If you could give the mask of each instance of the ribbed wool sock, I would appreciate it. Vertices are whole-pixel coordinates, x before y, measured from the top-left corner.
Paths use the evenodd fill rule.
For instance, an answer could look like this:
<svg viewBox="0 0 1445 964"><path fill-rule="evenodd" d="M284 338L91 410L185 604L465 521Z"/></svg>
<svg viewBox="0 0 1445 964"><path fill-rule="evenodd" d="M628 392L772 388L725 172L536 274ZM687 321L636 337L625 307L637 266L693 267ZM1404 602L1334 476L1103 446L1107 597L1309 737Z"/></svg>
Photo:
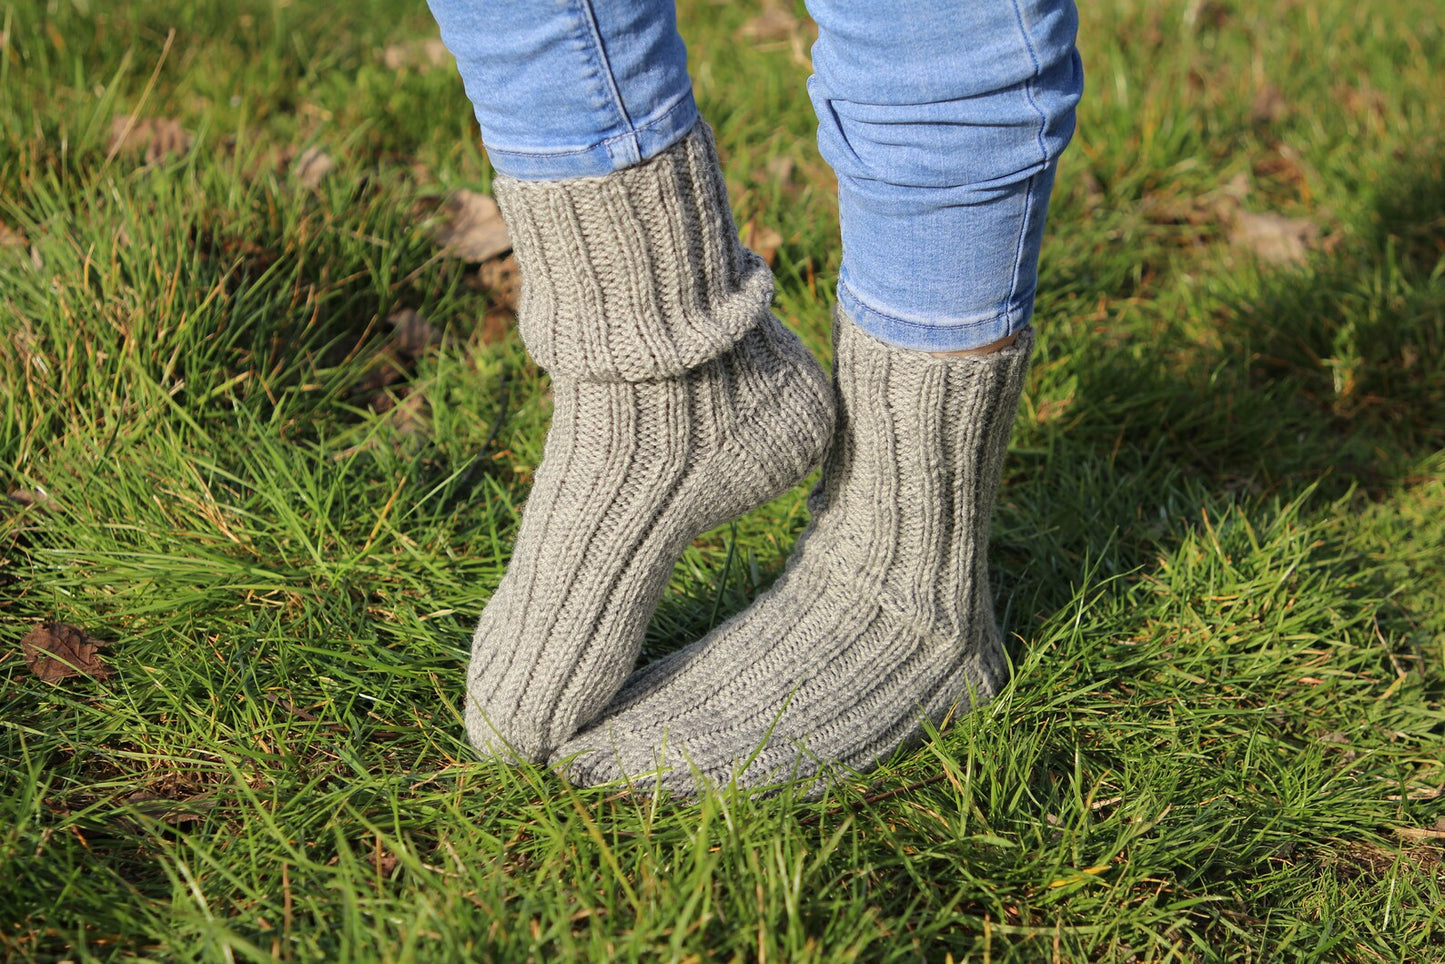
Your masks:
<svg viewBox="0 0 1445 964"><path fill-rule="evenodd" d="M552 376L554 416L507 572L479 620L467 676L466 726L472 743L485 756L539 760L602 710L633 668L647 624L677 560L693 537L767 501L801 480L820 456L832 427L832 399L826 376L806 348L770 312L772 277L765 264L739 243L709 129L701 122L683 141L642 165L602 177L549 181L496 180L495 193L511 231L522 278L519 329L528 351Z"/></svg>
<svg viewBox="0 0 1445 964"><path fill-rule="evenodd" d="M749 789L789 779L811 779L809 792L818 793L832 764L862 771L922 733L922 717L937 723L994 694L1009 674L986 575L988 531L1003 461L1032 347L1031 331L993 355L945 358L899 349L876 340L840 317L835 328L838 424L819 485L809 501L814 517L780 579L748 609L698 642L643 668L631 678L598 723L559 747L553 758L577 782L590 785L633 776L684 795L733 778Z"/></svg>

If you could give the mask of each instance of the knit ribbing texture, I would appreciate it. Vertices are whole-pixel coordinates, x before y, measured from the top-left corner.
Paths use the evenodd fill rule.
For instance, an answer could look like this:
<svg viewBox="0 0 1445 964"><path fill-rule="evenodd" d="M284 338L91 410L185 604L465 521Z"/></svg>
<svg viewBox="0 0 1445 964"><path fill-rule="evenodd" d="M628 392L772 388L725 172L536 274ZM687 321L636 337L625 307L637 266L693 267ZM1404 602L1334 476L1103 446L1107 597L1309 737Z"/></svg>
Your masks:
<svg viewBox="0 0 1445 964"><path fill-rule="evenodd" d="M597 723L558 748L552 759L577 783L593 785L628 777L684 796L734 780L749 791L799 779L804 793L818 795L832 773L866 770L924 733L923 719L939 724L993 695L1008 677L1008 664L994 613L987 572L988 533L1002 465L1032 347L1032 332L1024 331L1011 346L991 355L947 358L899 349L873 339L840 315L835 326L837 428L809 506L814 518L778 581L750 607L699 641L635 672Z"/></svg>
<svg viewBox="0 0 1445 964"><path fill-rule="evenodd" d="M494 194L506 220L523 276L517 323L524 342L537 363L553 375L603 381L637 381L676 377L725 352L760 321L759 307L770 304L774 280L764 261L739 242L710 127L700 121L682 141L645 163L607 175L554 181L524 181L500 175L494 182Z"/></svg>
<svg viewBox="0 0 1445 964"><path fill-rule="evenodd" d="M483 756L538 761L600 712L618 690L636 661L646 627L678 558L694 537L765 502L800 481L818 460L831 430L834 408L826 376L806 348L770 314L771 274L737 239L709 131L701 124L681 142L648 163L600 178L530 183L498 178L496 193L512 232L522 279L519 325L525 345L552 374L553 420L506 573L478 622L467 677L466 724L470 740Z"/></svg>

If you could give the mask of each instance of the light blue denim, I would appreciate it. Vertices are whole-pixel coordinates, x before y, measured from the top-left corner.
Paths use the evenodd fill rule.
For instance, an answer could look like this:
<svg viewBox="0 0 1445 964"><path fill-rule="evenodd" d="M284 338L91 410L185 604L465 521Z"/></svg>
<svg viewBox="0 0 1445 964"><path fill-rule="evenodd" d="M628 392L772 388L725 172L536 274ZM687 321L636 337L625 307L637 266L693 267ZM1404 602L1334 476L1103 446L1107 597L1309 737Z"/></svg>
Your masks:
<svg viewBox="0 0 1445 964"><path fill-rule="evenodd" d="M1040 244L1058 158L1072 134L1083 74L1074 45L1078 18L1072 0L989 0L973 3L920 0L895 4L849 0L807 0L819 30L808 88L819 119L819 149L837 173L843 253L838 292L843 309L864 331L899 347L938 352L979 348L1024 329L1032 316ZM672 0L428 0L473 102L489 157L497 171L523 180L605 175L662 153L698 121Z"/></svg>

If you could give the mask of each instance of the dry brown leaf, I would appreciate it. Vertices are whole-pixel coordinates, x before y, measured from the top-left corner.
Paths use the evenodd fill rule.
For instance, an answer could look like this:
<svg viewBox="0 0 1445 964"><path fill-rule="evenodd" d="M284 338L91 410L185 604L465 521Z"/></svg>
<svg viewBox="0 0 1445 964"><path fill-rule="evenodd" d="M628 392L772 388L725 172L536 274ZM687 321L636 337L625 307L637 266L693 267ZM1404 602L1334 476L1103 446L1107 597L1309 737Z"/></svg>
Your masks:
<svg viewBox="0 0 1445 964"><path fill-rule="evenodd" d="M328 153L318 147L313 146L302 152L290 165L289 173L304 186L314 191L338 166Z"/></svg>
<svg viewBox="0 0 1445 964"><path fill-rule="evenodd" d="M0 224L0 248L23 248L28 245L28 241L24 234L4 224Z"/></svg>
<svg viewBox="0 0 1445 964"><path fill-rule="evenodd" d="M217 807L217 801L212 797L201 794L180 798L167 796L147 788L130 793L121 799L136 812L171 826L176 826L197 821L203 818L206 812Z"/></svg>
<svg viewBox="0 0 1445 964"><path fill-rule="evenodd" d="M399 862L394 852L384 844L382 837L379 833L373 835L372 858L373 867L380 876L389 876L395 869Z"/></svg>
<svg viewBox="0 0 1445 964"><path fill-rule="evenodd" d="M398 356L406 360L415 359L442 341L441 333L418 311L406 307L393 312L387 320L396 333L392 348Z"/></svg>
<svg viewBox="0 0 1445 964"><path fill-rule="evenodd" d="M1286 118L1290 111L1290 106L1280 89L1272 85L1266 85L1258 91L1251 105L1250 120L1257 125L1272 126Z"/></svg>
<svg viewBox="0 0 1445 964"><path fill-rule="evenodd" d="M795 162L792 157L780 156L774 158L767 163L765 167L771 179L785 183L790 181L795 167Z"/></svg>
<svg viewBox="0 0 1445 964"><path fill-rule="evenodd" d="M38 486L35 490L18 489L7 491L7 498L12 502L25 507L33 507L47 511L50 507L51 496Z"/></svg>
<svg viewBox="0 0 1445 964"><path fill-rule="evenodd" d="M104 679L112 676L112 671L99 657L98 650L107 643L91 637L78 627L58 622L39 623L21 639L22 652L27 665L36 676L50 684L70 677L83 676Z"/></svg>
<svg viewBox="0 0 1445 964"><path fill-rule="evenodd" d="M479 285L489 294L489 310L515 311L519 302L521 285L518 265L514 255L509 254L505 257L486 261L479 267L477 277Z"/></svg>
<svg viewBox="0 0 1445 964"><path fill-rule="evenodd" d="M393 446L402 437L426 436L430 434L431 423L429 402L424 391L408 385L401 385L394 392L380 391L374 395L369 404L370 409L378 415L386 415L388 424L394 433ZM370 442L375 443L374 437Z"/></svg>
<svg viewBox="0 0 1445 964"><path fill-rule="evenodd" d="M1309 250L1319 239L1321 232L1319 225L1305 218L1292 218L1270 212L1252 212L1240 210L1234 216L1229 238L1231 244L1248 250L1261 260L1272 264L1294 264L1302 262L1307 258Z"/></svg>
<svg viewBox="0 0 1445 964"><path fill-rule="evenodd" d="M452 59L450 53L439 38L428 39L402 44L388 45L382 52L382 62L386 68L395 71L411 67L418 67L424 72L431 68L449 64Z"/></svg>
<svg viewBox="0 0 1445 964"><path fill-rule="evenodd" d="M505 340L515 327L515 316L512 312L501 310L489 309L484 315L479 334L480 340L485 344L498 344Z"/></svg>
<svg viewBox="0 0 1445 964"><path fill-rule="evenodd" d="M782 243L782 236L771 227L759 224L755 219L750 219L742 228L740 234L744 245L758 254L770 267L774 266L778 249Z"/></svg>
<svg viewBox="0 0 1445 964"><path fill-rule="evenodd" d="M799 29L801 22L791 11L781 6L769 4L764 10L744 23L737 32L738 39L754 43L766 43L787 40Z"/></svg>
<svg viewBox="0 0 1445 964"><path fill-rule="evenodd" d="M432 236L447 256L470 262L482 262L506 253L512 246L506 227L497 204L490 196L461 188L445 200L442 206L443 217L433 230Z"/></svg>
<svg viewBox="0 0 1445 964"><path fill-rule="evenodd" d="M193 142L193 136L182 127L178 121L170 118L148 118L140 119L122 115L114 118L111 129L109 152L111 157L121 154L130 155L143 155L146 164L156 164L172 156L182 156L188 152Z"/></svg>
<svg viewBox="0 0 1445 964"><path fill-rule="evenodd" d="M391 412L390 423L394 430L404 435L425 435L430 426L429 414L429 405L425 393L420 391L409 391L386 409Z"/></svg>
<svg viewBox="0 0 1445 964"><path fill-rule="evenodd" d="M468 279L468 286L487 292L488 306L476 334L484 344L494 344L504 340L515 326L516 314L521 292L521 282L519 268L514 254L509 254L504 257L488 260L479 265L477 272Z"/></svg>
<svg viewBox="0 0 1445 964"><path fill-rule="evenodd" d="M1358 86L1343 82L1334 86L1331 92L1331 100L1349 114L1364 117L1381 124L1390 107L1390 100L1376 88L1366 82Z"/></svg>
<svg viewBox="0 0 1445 964"><path fill-rule="evenodd" d="M1311 180L1304 160L1296 150L1284 143L1277 143L1269 153L1253 158L1251 165L1252 173L1257 180L1290 186L1302 202L1308 203L1312 199Z"/></svg>

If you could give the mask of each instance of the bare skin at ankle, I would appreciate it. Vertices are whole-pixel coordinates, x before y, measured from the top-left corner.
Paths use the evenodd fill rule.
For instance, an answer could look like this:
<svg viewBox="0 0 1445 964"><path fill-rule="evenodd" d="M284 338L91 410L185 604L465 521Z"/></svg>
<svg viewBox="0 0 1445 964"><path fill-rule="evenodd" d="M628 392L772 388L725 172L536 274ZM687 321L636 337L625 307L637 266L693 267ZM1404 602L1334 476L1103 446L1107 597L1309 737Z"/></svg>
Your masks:
<svg viewBox="0 0 1445 964"><path fill-rule="evenodd" d="M985 356L1001 350L1013 344L1019 335L1016 333L980 348L948 352L931 353L934 357L947 358L974 356Z"/></svg>

